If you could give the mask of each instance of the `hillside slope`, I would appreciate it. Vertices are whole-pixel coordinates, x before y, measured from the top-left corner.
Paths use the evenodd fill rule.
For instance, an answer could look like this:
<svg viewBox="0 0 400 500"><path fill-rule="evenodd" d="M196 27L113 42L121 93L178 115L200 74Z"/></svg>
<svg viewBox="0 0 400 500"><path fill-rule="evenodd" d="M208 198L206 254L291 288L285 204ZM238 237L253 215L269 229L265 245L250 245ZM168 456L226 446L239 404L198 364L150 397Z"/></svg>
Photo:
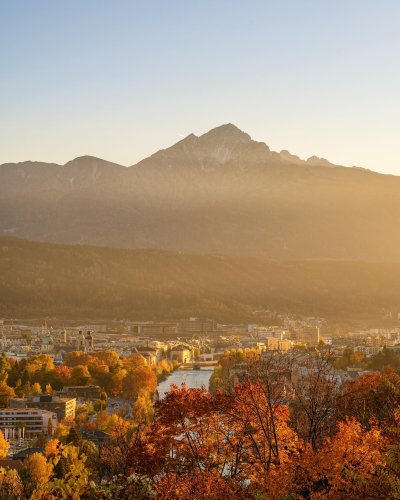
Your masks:
<svg viewBox="0 0 400 500"><path fill-rule="evenodd" d="M88 317L93 318L166 319L199 315L223 321L251 321L254 309L268 309L280 312L288 311L308 315L324 315L335 318L356 317L382 317L382 307L400 312L400 264L379 264L355 262L316 261L278 262L235 256L201 255L153 250L133 250L80 246L55 245L31 242L14 238L0 238L0 315L8 317L32 317L55 316L66 318Z"/></svg>

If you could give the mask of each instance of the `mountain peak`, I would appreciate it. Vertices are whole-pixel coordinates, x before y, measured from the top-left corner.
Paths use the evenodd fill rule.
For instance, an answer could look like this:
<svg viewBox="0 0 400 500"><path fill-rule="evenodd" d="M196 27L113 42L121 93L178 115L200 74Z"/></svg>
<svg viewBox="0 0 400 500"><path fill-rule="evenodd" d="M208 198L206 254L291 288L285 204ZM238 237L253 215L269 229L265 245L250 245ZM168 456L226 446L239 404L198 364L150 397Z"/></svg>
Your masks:
<svg viewBox="0 0 400 500"><path fill-rule="evenodd" d="M75 158L67 162L64 166L70 165L73 164L87 164L100 161L107 161L90 155L83 155Z"/></svg>
<svg viewBox="0 0 400 500"><path fill-rule="evenodd" d="M105 167L111 167L125 168L120 165L97 157L89 155L84 155L75 158L64 164L64 167L71 168L79 168L83 169Z"/></svg>
<svg viewBox="0 0 400 500"><path fill-rule="evenodd" d="M233 124L229 123L228 124L224 124L217 127L200 136L200 139L209 139L223 141L236 142L247 143L252 142L251 136L241 130Z"/></svg>
<svg viewBox="0 0 400 500"><path fill-rule="evenodd" d="M228 124L223 124L213 128L208 132L218 131L223 132L244 133L244 132L240 130L237 126L231 123L226 123Z"/></svg>
<svg viewBox="0 0 400 500"><path fill-rule="evenodd" d="M149 159L153 165L158 161L169 168L180 165L186 167L192 165L204 171L211 171L219 167L228 163L235 164L241 168L246 169L248 165L255 164L259 164L265 162L271 153L268 147L265 143L254 141L249 134L245 133L232 123L228 123L219 126L199 136L191 134L181 140L169 148L161 150L150 157ZM138 163L142 165L149 161L145 159Z"/></svg>

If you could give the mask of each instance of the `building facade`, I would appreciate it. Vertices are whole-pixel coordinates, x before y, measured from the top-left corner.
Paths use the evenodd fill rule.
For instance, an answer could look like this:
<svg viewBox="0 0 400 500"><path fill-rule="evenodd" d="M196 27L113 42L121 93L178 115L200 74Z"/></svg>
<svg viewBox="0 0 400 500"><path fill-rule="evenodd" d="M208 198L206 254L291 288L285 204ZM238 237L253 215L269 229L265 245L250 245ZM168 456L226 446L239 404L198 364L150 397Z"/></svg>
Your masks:
<svg viewBox="0 0 400 500"><path fill-rule="evenodd" d="M45 395L36 395L26 396L22 398L10 398L10 408L37 408L56 413L57 417L59 421L67 417L75 418L76 402L76 398L63 398L56 396L44 394Z"/></svg>
<svg viewBox="0 0 400 500"><path fill-rule="evenodd" d="M57 415L52 412L35 408L6 408L4 409L0 409L0 429L7 440L22 438L33 438L42 433L48 436L49 432L49 429L54 429L58 423Z"/></svg>
<svg viewBox="0 0 400 500"><path fill-rule="evenodd" d="M62 398L74 398L85 401L92 400L97 400L101 398L101 390L100 386L89 385L87 386L65 386L62 390L57 392L57 395Z"/></svg>
<svg viewBox="0 0 400 500"><path fill-rule="evenodd" d="M171 350L171 360L175 360L181 363L185 364L190 362L192 358L191 351L188 347L181 345L174 347Z"/></svg>
<svg viewBox="0 0 400 500"><path fill-rule="evenodd" d="M320 339L320 331L319 327L311 326L303 327L296 332L297 337L297 341L311 347L317 347L319 343Z"/></svg>

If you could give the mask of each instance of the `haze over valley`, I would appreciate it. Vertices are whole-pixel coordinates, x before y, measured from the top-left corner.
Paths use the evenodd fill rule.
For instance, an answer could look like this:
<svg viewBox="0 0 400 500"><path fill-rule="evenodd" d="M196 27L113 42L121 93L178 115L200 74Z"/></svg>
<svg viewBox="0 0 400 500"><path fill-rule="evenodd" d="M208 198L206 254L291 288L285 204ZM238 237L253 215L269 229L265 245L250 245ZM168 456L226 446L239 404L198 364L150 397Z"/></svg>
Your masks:
<svg viewBox="0 0 400 500"><path fill-rule="evenodd" d="M82 244L131 248L147 248L189 252L250 256L278 260L324 259L399 262L400 232L397 227L400 210L400 177L380 174L365 169L337 166L317 157L302 160L286 151L272 152L265 143L255 141L231 123L218 127L198 137L192 134L170 147L159 151L129 168L90 156L77 157L64 165L50 164L33 161L0 165L0 234L53 243Z"/></svg>

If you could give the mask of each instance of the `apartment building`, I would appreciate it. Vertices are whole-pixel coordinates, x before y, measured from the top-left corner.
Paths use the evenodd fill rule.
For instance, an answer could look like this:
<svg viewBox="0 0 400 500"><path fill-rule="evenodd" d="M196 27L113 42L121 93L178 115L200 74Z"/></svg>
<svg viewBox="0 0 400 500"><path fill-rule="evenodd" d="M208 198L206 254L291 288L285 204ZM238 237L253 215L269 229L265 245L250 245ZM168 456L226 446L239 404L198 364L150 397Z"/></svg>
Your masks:
<svg viewBox="0 0 400 500"><path fill-rule="evenodd" d="M75 418L76 402L76 398L72 398L70 397L64 398L57 396L44 394L42 395L32 395L21 398L11 398L9 404L11 408L37 408L56 413L58 420L60 421L67 417Z"/></svg>
<svg viewBox="0 0 400 500"><path fill-rule="evenodd" d="M320 339L320 331L319 327L311 326L305 326L300 329L296 331L297 341L311 347L317 347L319 343Z"/></svg>
<svg viewBox="0 0 400 500"><path fill-rule="evenodd" d="M62 390L57 392L57 395L62 398L75 398L78 400L86 401L97 400L101 398L101 387L93 385L89 385L87 386L65 386Z"/></svg>
<svg viewBox="0 0 400 500"><path fill-rule="evenodd" d="M58 423L57 414L52 412L35 408L5 408L0 410L0 429L3 433L6 439L31 438L43 433L47 435L49 431L49 428L54 429Z"/></svg>

